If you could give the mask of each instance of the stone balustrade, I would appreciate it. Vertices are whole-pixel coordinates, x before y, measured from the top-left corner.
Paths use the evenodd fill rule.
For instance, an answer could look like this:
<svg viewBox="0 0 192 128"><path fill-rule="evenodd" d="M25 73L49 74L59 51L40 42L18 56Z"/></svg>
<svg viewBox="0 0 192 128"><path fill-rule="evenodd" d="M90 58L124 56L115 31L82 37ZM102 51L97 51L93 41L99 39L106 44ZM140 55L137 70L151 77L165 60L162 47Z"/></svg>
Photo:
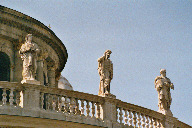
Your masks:
<svg viewBox="0 0 192 128"><path fill-rule="evenodd" d="M128 103L123 102L119 100L117 100L117 120L121 125L123 127L129 127L127 126L133 127L150 128L156 127L159 128L164 127L164 115L155 111L145 108L135 105Z"/></svg>
<svg viewBox="0 0 192 128"><path fill-rule="evenodd" d="M175 117L167 116L155 111L139 106L124 102L120 100L108 97L102 97L95 95L69 90L48 87L40 85L24 84L17 83L11 82L6 82L0 81L0 114L26 116L44 118L52 119L69 121L87 124L104 127L113 128L131 128L135 127L142 128L192 128L192 127L178 120ZM20 97L22 94L23 93L23 97ZM23 105L20 103L23 102Z"/></svg>
<svg viewBox="0 0 192 128"><path fill-rule="evenodd" d="M56 88L44 87L40 87L40 108L42 111L46 111L46 113L52 111L50 112L60 113L64 115L65 115L67 121L71 121L83 123L96 125L101 126L99 125L103 126L104 125L102 120L100 117L100 106L104 103L104 99L103 98L98 96L80 92L69 90L60 89ZM47 117L48 119L49 117L49 113Z"/></svg>
<svg viewBox="0 0 192 128"><path fill-rule="evenodd" d="M120 101L121 100L116 100L117 110L117 123L118 121L120 125L118 126L125 128L131 127L146 128L192 128L192 127L178 120L177 119L177 118L171 116L167 116L160 113L143 107L128 103Z"/></svg>

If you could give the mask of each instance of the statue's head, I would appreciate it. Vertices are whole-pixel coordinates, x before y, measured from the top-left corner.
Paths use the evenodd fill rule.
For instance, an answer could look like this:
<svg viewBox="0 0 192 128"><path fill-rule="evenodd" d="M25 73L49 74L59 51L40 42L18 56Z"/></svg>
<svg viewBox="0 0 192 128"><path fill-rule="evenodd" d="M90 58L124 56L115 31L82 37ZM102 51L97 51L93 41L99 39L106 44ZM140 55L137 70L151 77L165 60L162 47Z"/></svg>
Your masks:
<svg viewBox="0 0 192 128"><path fill-rule="evenodd" d="M31 42L32 40L32 34L27 34L25 38L26 42L29 42L27 41Z"/></svg>
<svg viewBox="0 0 192 128"><path fill-rule="evenodd" d="M161 69L160 72L160 73L164 78L166 75L166 69Z"/></svg>
<svg viewBox="0 0 192 128"><path fill-rule="evenodd" d="M106 58L106 59L110 58L110 54L113 52L110 50L106 50L104 54Z"/></svg>

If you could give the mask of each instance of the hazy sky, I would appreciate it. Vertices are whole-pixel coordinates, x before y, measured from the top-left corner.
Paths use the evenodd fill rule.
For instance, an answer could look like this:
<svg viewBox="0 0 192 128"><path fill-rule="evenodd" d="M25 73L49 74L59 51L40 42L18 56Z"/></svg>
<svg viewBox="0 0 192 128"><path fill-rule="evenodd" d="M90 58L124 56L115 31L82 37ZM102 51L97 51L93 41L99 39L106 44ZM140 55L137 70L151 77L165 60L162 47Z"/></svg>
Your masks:
<svg viewBox="0 0 192 128"><path fill-rule="evenodd" d="M111 93L115 95L119 99L123 101L141 106L154 110L158 110L158 95L154 85L154 78L159 75L160 68L167 68L167 77L170 78L175 86L175 90L171 90L172 100L171 110L174 116L187 124L192 125L192 39L192 0L171 0L167 1L161 0L108 0L0 0L0 4L28 15L40 21L47 26L50 24L51 28L62 41L67 49L69 57L62 75L67 78L72 85L74 90L93 94L97 95L99 88L99 75L97 71L98 64L97 59L102 56L105 50L110 49L112 52L111 57L114 67L114 77L111 84Z"/></svg>

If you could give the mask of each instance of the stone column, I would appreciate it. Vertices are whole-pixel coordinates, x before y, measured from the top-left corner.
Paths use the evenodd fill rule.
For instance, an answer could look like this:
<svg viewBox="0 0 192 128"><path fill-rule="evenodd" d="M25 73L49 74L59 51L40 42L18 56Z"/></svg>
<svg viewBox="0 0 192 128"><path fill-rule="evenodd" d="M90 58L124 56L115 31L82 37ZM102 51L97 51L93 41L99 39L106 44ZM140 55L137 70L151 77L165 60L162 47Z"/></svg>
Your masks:
<svg viewBox="0 0 192 128"><path fill-rule="evenodd" d="M14 73L15 67L12 63L10 67L10 82L14 82Z"/></svg>
<svg viewBox="0 0 192 128"><path fill-rule="evenodd" d="M49 87L55 87L55 68L53 67L48 67L48 81Z"/></svg>
<svg viewBox="0 0 192 128"><path fill-rule="evenodd" d="M41 85L44 85L44 81L43 70L43 60L41 59L37 61L37 74L36 78L39 82L40 80Z"/></svg>
<svg viewBox="0 0 192 128"><path fill-rule="evenodd" d="M22 63L23 65L22 60L20 56L19 51L19 50L22 44L21 42L23 41L21 40L17 42L14 42L14 68L13 72L14 70L13 75L13 81L16 82L21 82L22 78L22 68L23 67Z"/></svg>

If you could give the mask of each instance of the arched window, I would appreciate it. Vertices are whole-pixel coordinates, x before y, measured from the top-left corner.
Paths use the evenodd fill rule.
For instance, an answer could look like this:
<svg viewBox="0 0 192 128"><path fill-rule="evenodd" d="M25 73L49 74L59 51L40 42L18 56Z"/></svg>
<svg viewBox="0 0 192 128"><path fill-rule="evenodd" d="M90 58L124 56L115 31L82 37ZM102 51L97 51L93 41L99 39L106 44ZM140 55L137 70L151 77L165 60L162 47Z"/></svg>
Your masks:
<svg viewBox="0 0 192 128"><path fill-rule="evenodd" d="M10 61L9 56L5 53L4 52L0 52L0 81L10 81Z"/></svg>

